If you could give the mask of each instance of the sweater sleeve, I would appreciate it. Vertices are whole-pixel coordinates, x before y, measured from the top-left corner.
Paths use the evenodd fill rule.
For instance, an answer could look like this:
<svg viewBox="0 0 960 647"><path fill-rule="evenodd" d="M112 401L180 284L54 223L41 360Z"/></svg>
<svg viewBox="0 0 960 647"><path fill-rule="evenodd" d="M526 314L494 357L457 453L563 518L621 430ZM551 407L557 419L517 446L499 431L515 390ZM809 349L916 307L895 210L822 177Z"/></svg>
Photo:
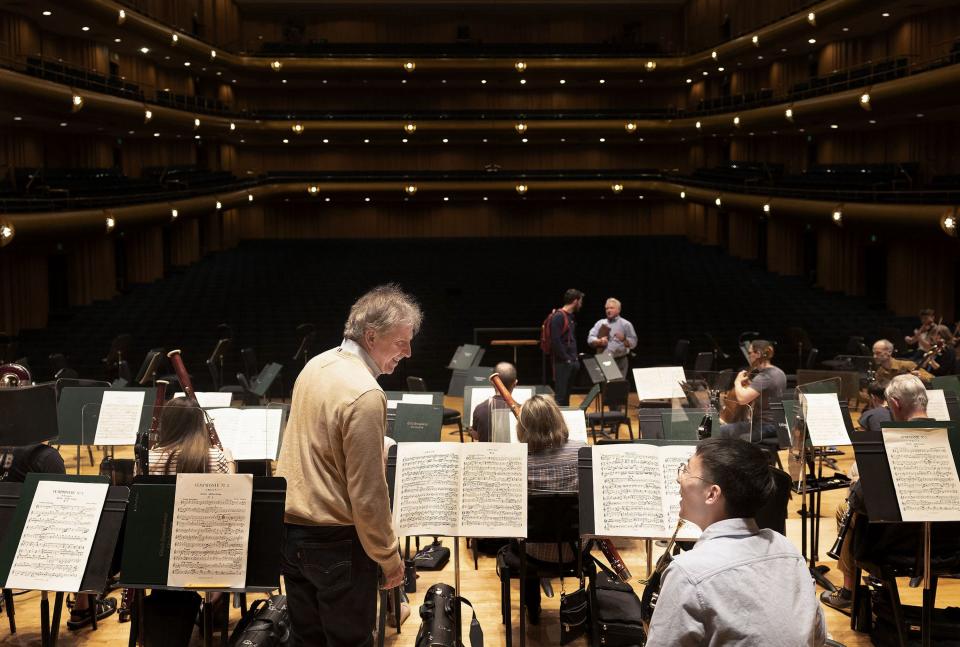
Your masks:
<svg viewBox="0 0 960 647"><path fill-rule="evenodd" d="M347 492L357 533L367 555L381 566L386 574L395 570L402 564L398 553L399 543L393 528L388 491L383 462L383 447L386 423L386 401L383 392L371 390L358 397L344 412L342 423L342 438L345 463Z"/></svg>

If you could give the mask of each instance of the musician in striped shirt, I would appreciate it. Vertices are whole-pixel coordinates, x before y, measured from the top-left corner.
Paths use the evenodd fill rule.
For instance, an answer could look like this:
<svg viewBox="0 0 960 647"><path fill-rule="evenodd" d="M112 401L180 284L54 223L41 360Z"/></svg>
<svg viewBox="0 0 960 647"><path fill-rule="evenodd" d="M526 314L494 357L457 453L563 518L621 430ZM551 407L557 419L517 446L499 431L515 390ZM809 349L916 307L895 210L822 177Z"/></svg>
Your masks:
<svg viewBox="0 0 960 647"><path fill-rule="evenodd" d="M154 475L168 475L180 473L231 473L235 471L233 459L228 449L222 450L211 444L206 430L204 413L199 407L183 397L173 399L164 406L160 421L158 442L149 452L149 474Z"/></svg>

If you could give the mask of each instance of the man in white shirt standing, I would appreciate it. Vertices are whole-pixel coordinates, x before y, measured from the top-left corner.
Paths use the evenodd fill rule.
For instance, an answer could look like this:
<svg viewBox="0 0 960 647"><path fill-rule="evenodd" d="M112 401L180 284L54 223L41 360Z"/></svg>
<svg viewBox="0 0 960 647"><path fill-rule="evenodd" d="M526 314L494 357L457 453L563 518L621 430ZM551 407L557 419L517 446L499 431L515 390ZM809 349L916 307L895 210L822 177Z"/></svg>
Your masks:
<svg viewBox="0 0 960 647"><path fill-rule="evenodd" d="M591 329L588 335L588 344L598 353L608 350L616 360L621 373L626 378L628 370L628 357L629 351L637 346L638 340L633 324L620 316L621 308L621 301L611 297L605 302L605 311L606 317L597 321Z"/></svg>
<svg viewBox="0 0 960 647"><path fill-rule="evenodd" d="M678 476L681 492L680 517L704 529L694 548L675 557L665 572L652 620L646 647L727 646L804 647L824 645L826 635L824 619L805 559L787 538L769 529L759 529L753 517L776 490L764 451L743 440L712 438L701 442L690 461L680 466Z"/></svg>

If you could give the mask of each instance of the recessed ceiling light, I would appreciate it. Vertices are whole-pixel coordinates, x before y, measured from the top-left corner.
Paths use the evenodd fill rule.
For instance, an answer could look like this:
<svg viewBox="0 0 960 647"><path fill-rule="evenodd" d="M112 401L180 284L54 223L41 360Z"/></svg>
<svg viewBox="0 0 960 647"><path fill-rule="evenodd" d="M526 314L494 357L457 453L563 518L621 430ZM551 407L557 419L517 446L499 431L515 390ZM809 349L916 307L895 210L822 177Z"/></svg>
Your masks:
<svg viewBox="0 0 960 647"><path fill-rule="evenodd" d="M781 48L780 52L785 53L787 52L787 48Z"/></svg>
<svg viewBox="0 0 960 647"><path fill-rule="evenodd" d="M60 127L66 127L68 125L67 122L60 122Z"/></svg>
<svg viewBox="0 0 960 647"><path fill-rule="evenodd" d="M448 202L449 201L449 197L444 196L443 199L444 202Z"/></svg>
<svg viewBox="0 0 960 647"><path fill-rule="evenodd" d="M709 72L707 71L703 71L702 74L704 76L708 76Z"/></svg>
<svg viewBox="0 0 960 647"><path fill-rule="evenodd" d="M831 124L830 127L832 129L838 129L839 127L839 125L837 124Z"/></svg>
<svg viewBox="0 0 960 647"><path fill-rule="evenodd" d="M287 79L282 79L282 83L285 84L287 83Z"/></svg>
<svg viewBox="0 0 960 647"><path fill-rule="evenodd" d="M486 84L487 82L487 80L486 79L482 79L481 82L481 84Z"/></svg>
<svg viewBox="0 0 960 647"><path fill-rule="evenodd" d="M406 79L402 79L401 82L402 84L406 84L407 82L407 80Z"/></svg>
<svg viewBox="0 0 960 647"><path fill-rule="evenodd" d="M22 121L22 117L20 116L14 116L13 119L15 121Z"/></svg>
<svg viewBox="0 0 960 647"><path fill-rule="evenodd" d="M329 139L328 138L324 138L322 141L323 144L327 144L329 143Z"/></svg>
<svg viewBox="0 0 960 647"><path fill-rule="evenodd" d="M370 202L371 200L371 198L369 197L365 197L364 200L366 202Z"/></svg>
<svg viewBox="0 0 960 647"><path fill-rule="evenodd" d="M917 113L916 116L918 118L923 118L925 116L924 113Z"/></svg>
<svg viewBox="0 0 960 647"><path fill-rule="evenodd" d="M287 144L289 143L289 139L285 138L282 141L283 144Z"/></svg>
<svg viewBox="0 0 960 647"><path fill-rule="evenodd" d="M323 79L322 82L322 84L326 84L328 83L327 79Z"/></svg>
<svg viewBox="0 0 960 647"><path fill-rule="evenodd" d="M160 137L160 133L158 132L154 132L153 135L155 137Z"/></svg>
<svg viewBox="0 0 960 647"><path fill-rule="evenodd" d="M849 32L849 27L843 27L842 30L844 32Z"/></svg>
<svg viewBox="0 0 960 647"><path fill-rule="evenodd" d="M719 72L724 72L725 70L726 69L722 66L718 67L718 69Z"/></svg>
<svg viewBox="0 0 960 647"><path fill-rule="evenodd" d="M691 79L693 78L687 78L686 81L687 84L691 84L693 80Z"/></svg>
<svg viewBox="0 0 960 647"><path fill-rule="evenodd" d="M442 84L446 84L447 82L447 80L446 79L442 79L441 82Z"/></svg>
<svg viewBox="0 0 960 647"><path fill-rule="evenodd" d="M367 138L366 137L363 141L364 144L366 144L370 143L370 140Z"/></svg>
<svg viewBox="0 0 960 647"><path fill-rule="evenodd" d="M528 142L528 138L525 138L525 137L521 139L522 143L526 143Z"/></svg>
<svg viewBox="0 0 960 647"><path fill-rule="evenodd" d="M562 85L564 85L566 82L566 80L564 79L560 79L559 83Z"/></svg>
<svg viewBox="0 0 960 647"><path fill-rule="evenodd" d="M129 133L127 134L131 135L135 134L135 131L131 130L127 132Z"/></svg>
<svg viewBox="0 0 960 647"><path fill-rule="evenodd" d="M521 85L525 85L526 83L526 79L520 79L520 83Z"/></svg>
<svg viewBox="0 0 960 647"><path fill-rule="evenodd" d="M759 60L763 60L764 58L764 56L762 55L758 55L757 58Z"/></svg>
<svg viewBox="0 0 960 647"><path fill-rule="evenodd" d="M441 142L445 144L449 142L448 138L443 138Z"/></svg>
<svg viewBox="0 0 960 647"><path fill-rule="evenodd" d="M119 43L123 41L122 40L121 38L115 38L114 41L115 43Z"/></svg>
<svg viewBox="0 0 960 647"><path fill-rule="evenodd" d="M191 62L187 61L186 61L182 64L186 67L190 67L191 66Z"/></svg>
<svg viewBox="0 0 960 647"><path fill-rule="evenodd" d="M815 38L809 38L808 41L809 44L814 44L817 42Z"/></svg>
<svg viewBox="0 0 960 647"><path fill-rule="evenodd" d="M867 122L871 124L875 124L878 122L874 119L871 119Z"/></svg>
<svg viewBox="0 0 960 647"><path fill-rule="evenodd" d="M403 142L404 144L408 142L408 139L407 138L403 138L402 140L402 144Z"/></svg>
<svg viewBox="0 0 960 647"><path fill-rule="evenodd" d="M42 15L48 17L52 15L52 12L48 10L44 10L43 12L42 10Z"/></svg>
<svg viewBox="0 0 960 647"><path fill-rule="evenodd" d="M482 141L483 143L487 143L488 141L488 139L487 138L483 138Z"/></svg>
<svg viewBox="0 0 960 647"><path fill-rule="evenodd" d="M141 47L139 51L143 54L148 54L150 50L146 47Z"/></svg>
<svg viewBox="0 0 960 647"><path fill-rule="evenodd" d="M890 13L888 12L882 12L881 15L882 17L886 18L890 17Z"/></svg>
<svg viewBox="0 0 960 647"><path fill-rule="evenodd" d="M566 142L566 138L562 138L560 139L561 143L565 143Z"/></svg>
<svg viewBox="0 0 960 647"><path fill-rule="evenodd" d="M483 201L488 201L488 197L486 196L484 196L483 199Z"/></svg>
<svg viewBox="0 0 960 647"><path fill-rule="evenodd" d="M598 139L600 143L605 143L605 138L602 137Z"/></svg>
<svg viewBox="0 0 960 647"><path fill-rule="evenodd" d="M90 27L88 26L82 26L81 29L82 31L86 32L90 31Z"/></svg>

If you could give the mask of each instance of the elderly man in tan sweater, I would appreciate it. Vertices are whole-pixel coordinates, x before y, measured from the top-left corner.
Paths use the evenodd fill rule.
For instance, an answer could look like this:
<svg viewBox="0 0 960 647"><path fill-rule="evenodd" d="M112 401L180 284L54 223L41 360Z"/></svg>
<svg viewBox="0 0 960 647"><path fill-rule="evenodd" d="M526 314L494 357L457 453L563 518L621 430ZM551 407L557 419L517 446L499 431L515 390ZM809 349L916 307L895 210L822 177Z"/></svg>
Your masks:
<svg viewBox="0 0 960 647"><path fill-rule="evenodd" d="M422 312L414 300L394 285L376 287L352 305L341 345L310 360L297 379L278 464L278 474L287 480L282 566L293 627L293 645L337 647L364 647L372 644L379 566L385 574L384 588L392 588L403 583L403 567L391 518L388 490L383 469L383 451L386 422L386 397L375 379L381 374L391 374L401 360L411 355L411 342L421 323Z"/></svg>

